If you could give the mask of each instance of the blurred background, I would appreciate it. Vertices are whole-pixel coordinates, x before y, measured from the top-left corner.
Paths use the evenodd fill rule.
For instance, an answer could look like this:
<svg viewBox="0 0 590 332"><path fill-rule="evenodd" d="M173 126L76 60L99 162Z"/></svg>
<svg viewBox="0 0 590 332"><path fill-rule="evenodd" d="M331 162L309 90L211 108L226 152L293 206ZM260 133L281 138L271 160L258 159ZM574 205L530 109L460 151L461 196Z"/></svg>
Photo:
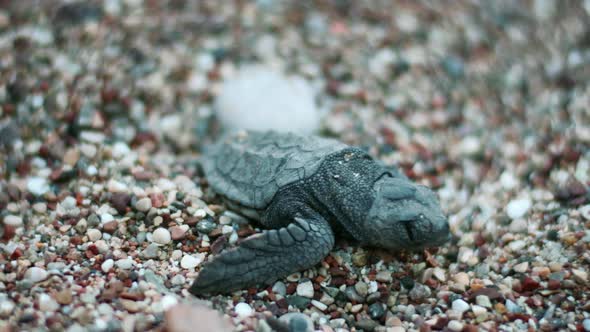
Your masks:
<svg viewBox="0 0 590 332"><path fill-rule="evenodd" d="M4 224L14 226L18 236L36 236L35 228L27 228L29 233L18 231L23 221L42 220L27 208L45 196L50 211L69 193L80 202L86 197L94 213L107 200L123 214L130 209L132 188L154 184L168 195L170 179L185 175L187 191L202 197L195 159L202 147L226 131L248 128L287 130L331 136L351 144L367 147L371 154L390 164L398 164L409 177L437 189L454 233L465 241L447 251L450 262L472 266L490 257L490 265L497 264L495 243L517 243L508 233L550 231L573 240L583 237L582 209L569 219L558 204L576 208L587 202L590 173L590 0L353 1L341 0L272 1L110 0L100 1L0 0L0 172L3 191L0 197L1 216L22 215ZM523 217L530 209L552 212L525 223ZM516 249L528 248L544 235L526 236ZM160 193L152 204L175 200ZM130 236L140 244L133 229ZM556 221L572 222L561 227Z"/></svg>

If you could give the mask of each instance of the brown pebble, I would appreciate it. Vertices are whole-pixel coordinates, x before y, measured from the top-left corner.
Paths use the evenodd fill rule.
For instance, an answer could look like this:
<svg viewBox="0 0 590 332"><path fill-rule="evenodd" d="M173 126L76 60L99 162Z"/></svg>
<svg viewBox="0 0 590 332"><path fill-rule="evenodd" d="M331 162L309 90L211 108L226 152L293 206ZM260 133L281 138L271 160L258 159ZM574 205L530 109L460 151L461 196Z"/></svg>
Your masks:
<svg viewBox="0 0 590 332"><path fill-rule="evenodd" d="M113 193L111 197L110 201L113 207L117 210L120 215L125 214L127 210L127 208L131 199L130 195L126 193Z"/></svg>
<svg viewBox="0 0 590 332"><path fill-rule="evenodd" d="M477 332L479 330L477 326L475 325L467 324L463 326L462 332Z"/></svg>
<svg viewBox="0 0 590 332"><path fill-rule="evenodd" d="M539 282L529 277L525 277L523 281L522 282L522 290L525 291L533 291L539 288L540 286Z"/></svg>
<svg viewBox="0 0 590 332"><path fill-rule="evenodd" d="M179 226L173 226L175 227L171 227L170 230L172 240L180 240L185 238L186 234L187 231L181 227Z"/></svg>
<svg viewBox="0 0 590 332"><path fill-rule="evenodd" d="M546 279L549 275L551 272L551 270L547 267L534 267L532 270L532 275L534 276L538 276L544 279Z"/></svg>
<svg viewBox="0 0 590 332"><path fill-rule="evenodd" d="M145 299L145 295L141 293L137 292L127 292L123 291L125 292L120 293L120 297L124 299L126 299L134 301L141 301Z"/></svg>
<svg viewBox="0 0 590 332"><path fill-rule="evenodd" d="M223 318L218 312L203 306L184 304L178 304L166 311L165 316L165 321L166 331L173 332L204 331L211 331L228 332L232 330L231 326L227 320Z"/></svg>
<svg viewBox="0 0 590 332"><path fill-rule="evenodd" d="M283 299L280 299L275 302L279 308L284 309L288 309L289 305L286 299L285 298L281 298Z"/></svg>
<svg viewBox="0 0 590 332"><path fill-rule="evenodd" d="M16 248L10 256L11 261L12 260L16 260L22 256L22 250L20 248Z"/></svg>
<svg viewBox="0 0 590 332"><path fill-rule="evenodd" d="M475 300L477 296L481 295L485 295L486 296L491 300L497 300L502 299L504 298L498 289L490 287L485 287L474 291L470 294L469 298L471 301Z"/></svg>
<svg viewBox="0 0 590 332"><path fill-rule="evenodd" d="M219 236L222 235L221 227L218 227L214 229L208 234L209 239L210 238L214 238Z"/></svg>
<svg viewBox="0 0 590 332"><path fill-rule="evenodd" d="M495 311L500 314L503 314L507 312L507 310L504 304L502 303L496 303L494 306Z"/></svg>
<svg viewBox="0 0 590 332"><path fill-rule="evenodd" d="M286 288L286 294L294 294L296 290L297 286L297 284L295 283L289 283Z"/></svg>
<svg viewBox="0 0 590 332"><path fill-rule="evenodd" d="M111 220L113 221L108 222L103 225L103 231L110 234L114 233L117 229L118 225L118 222L115 220Z"/></svg>
<svg viewBox="0 0 590 332"><path fill-rule="evenodd" d="M343 277L332 277L331 284L333 286L340 287L342 285L346 283L346 279Z"/></svg>
<svg viewBox="0 0 590 332"><path fill-rule="evenodd" d="M227 236L223 235L215 240L211 245L210 248L211 253L215 255L220 253L221 251L225 246L227 242Z"/></svg>
<svg viewBox="0 0 590 332"><path fill-rule="evenodd" d="M187 225L192 226L196 225L196 224L202 219L194 216L191 216L186 219L184 223Z"/></svg>
<svg viewBox="0 0 590 332"><path fill-rule="evenodd" d="M140 171L138 172L134 172L133 175L136 180L141 181L148 181L154 178L155 176L155 174L151 172L145 171Z"/></svg>
<svg viewBox="0 0 590 332"><path fill-rule="evenodd" d="M333 267L328 270L329 274L333 277L345 277L347 274L347 272L342 270L341 269L336 267Z"/></svg>
<svg viewBox="0 0 590 332"><path fill-rule="evenodd" d="M161 208L163 205L165 201L165 198L163 194L161 193L153 193L149 195L149 199L150 198L152 203L152 207L157 208Z"/></svg>
<svg viewBox="0 0 590 332"><path fill-rule="evenodd" d="M561 285L561 282L559 280L551 279L548 282L548 289L552 290L556 290L560 289Z"/></svg>
<svg viewBox="0 0 590 332"><path fill-rule="evenodd" d="M66 289L55 294L55 300L59 303L65 305L67 305L71 303L73 299L73 297L71 291L72 290Z"/></svg>

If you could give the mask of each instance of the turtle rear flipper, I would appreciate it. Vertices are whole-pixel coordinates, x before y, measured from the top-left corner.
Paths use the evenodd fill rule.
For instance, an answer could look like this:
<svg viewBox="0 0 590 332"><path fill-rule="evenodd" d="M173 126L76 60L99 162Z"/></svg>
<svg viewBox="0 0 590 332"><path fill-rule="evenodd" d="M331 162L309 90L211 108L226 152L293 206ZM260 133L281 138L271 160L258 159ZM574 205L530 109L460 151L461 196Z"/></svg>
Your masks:
<svg viewBox="0 0 590 332"><path fill-rule="evenodd" d="M249 237L237 247L224 252L210 262L204 265L189 291L196 296L209 293L227 293L232 291L246 288L256 284L269 284L292 273L312 267L328 254L334 245L334 235L327 221L318 215L307 219L296 218L294 222L283 228L270 230Z"/></svg>

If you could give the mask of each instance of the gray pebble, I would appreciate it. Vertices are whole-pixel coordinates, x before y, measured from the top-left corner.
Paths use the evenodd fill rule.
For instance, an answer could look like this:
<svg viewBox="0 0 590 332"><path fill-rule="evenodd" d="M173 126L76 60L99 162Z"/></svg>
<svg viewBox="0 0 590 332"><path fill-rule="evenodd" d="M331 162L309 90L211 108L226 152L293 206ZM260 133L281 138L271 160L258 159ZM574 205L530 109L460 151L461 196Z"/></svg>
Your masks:
<svg viewBox="0 0 590 332"><path fill-rule="evenodd" d="M159 248L157 244L153 243L150 243L142 252L142 253L145 258L156 258L158 255L158 250Z"/></svg>
<svg viewBox="0 0 590 332"><path fill-rule="evenodd" d="M415 301L421 300L427 298L431 295L431 292L430 288L422 284L418 283L417 282L411 290L410 289L409 296L410 298Z"/></svg>
<svg viewBox="0 0 590 332"><path fill-rule="evenodd" d="M519 313L523 311L522 308L512 301L507 299L505 305L508 312L515 313Z"/></svg>
<svg viewBox="0 0 590 332"><path fill-rule="evenodd" d="M282 281L278 281L273 285L272 290L275 294L280 294L278 295L285 296L286 294L286 286Z"/></svg>
<svg viewBox="0 0 590 332"><path fill-rule="evenodd" d="M196 228L199 233L208 234L212 232L217 226L217 224L207 219L206 219L197 223Z"/></svg>
<svg viewBox="0 0 590 332"><path fill-rule="evenodd" d="M346 286L345 292L344 292L346 296L350 301L354 301L358 303L364 303L364 297L360 296L356 290L354 286L348 286L347 288Z"/></svg>
<svg viewBox="0 0 590 332"><path fill-rule="evenodd" d="M373 304L369 306L368 311L371 318L377 320L381 318L385 313L385 306L381 303L373 303Z"/></svg>
<svg viewBox="0 0 590 332"><path fill-rule="evenodd" d="M365 297L367 296L368 292L368 286L365 282L361 281L360 281L355 284L355 289L360 296L364 298Z"/></svg>

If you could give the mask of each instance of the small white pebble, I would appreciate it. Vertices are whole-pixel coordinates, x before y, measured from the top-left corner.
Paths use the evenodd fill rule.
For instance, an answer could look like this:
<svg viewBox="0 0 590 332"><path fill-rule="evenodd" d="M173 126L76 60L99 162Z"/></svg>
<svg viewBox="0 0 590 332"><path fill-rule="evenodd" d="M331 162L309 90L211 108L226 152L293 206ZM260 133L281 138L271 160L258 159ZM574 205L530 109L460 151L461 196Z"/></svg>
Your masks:
<svg viewBox="0 0 590 332"><path fill-rule="evenodd" d="M95 243L96 248L98 249L99 253L103 254L107 252L109 250L109 246L106 241L102 240L97 240ZM107 233L106 235L108 235Z"/></svg>
<svg viewBox="0 0 590 332"><path fill-rule="evenodd" d="M321 302L316 300L312 300L311 303L311 304L317 308L322 311L325 311L328 307L327 305Z"/></svg>
<svg viewBox="0 0 590 332"><path fill-rule="evenodd" d="M169 231L167 229L163 228L158 228L153 232L152 237L153 242L164 245L170 243L171 241L171 235Z"/></svg>
<svg viewBox="0 0 590 332"><path fill-rule="evenodd" d="M12 215L8 215L4 217L4 221L3 221L5 225L9 225L12 226L17 227L21 226L23 222L21 217L20 216Z"/></svg>
<svg viewBox="0 0 590 332"><path fill-rule="evenodd" d="M121 142L117 142L113 145L112 152L112 156L116 159L120 159L126 156L130 151L129 147L125 143Z"/></svg>
<svg viewBox="0 0 590 332"><path fill-rule="evenodd" d="M233 227L228 225L224 225L222 228L222 234L228 234L233 232L234 231Z"/></svg>
<svg viewBox="0 0 590 332"><path fill-rule="evenodd" d="M464 327L463 323L457 320L452 320L448 322L448 327L451 331L455 331L457 332L462 331L463 327Z"/></svg>
<svg viewBox="0 0 590 332"><path fill-rule="evenodd" d="M103 223L104 224L114 220L114 218L111 214L107 213L104 213L100 215L101 223Z"/></svg>
<svg viewBox="0 0 590 332"><path fill-rule="evenodd" d="M509 227L509 231L513 233L519 233L526 232L528 227L527 221L525 219L521 218L517 218L512 221Z"/></svg>
<svg viewBox="0 0 590 332"><path fill-rule="evenodd" d="M46 203L42 202L38 202L40 203L36 203L32 206L34 211L40 214L42 214L46 212L47 211L47 207Z"/></svg>
<svg viewBox="0 0 590 332"><path fill-rule="evenodd" d="M579 269L572 269L572 273L574 277L575 280L582 283L586 283L588 280L588 275L586 271Z"/></svg>
<svg viewBox="0 0 590 332"><path fill-rule="evenodd" d="M113 259L106 259L101 265L101 269L104 273L108 273L109 272L112 267L113 269L114 263Z"/></svg>
<svg viewBox="0 0 590 332"><path fill-rule="evenodd" d="M178 261L182 256L183 255L181 250L174 250L171 255L171 259L175 261Z"/></svg>
<svg viewBox="0 0 590 332"><path fill-rule="evenodd" d="M510 190L514 188L518 185L518 181L513 174L507 171L505 171L500 177L500 182L503 188L507 190Z"/></svg>
<svg viewBox="0 0 590 332"><path fill-rule="evenodd" d="M526 272L528 270L529 264L528 262L525 262L518 264L513 267L513 269L515 272L522 273Z"/></svg>
<svg viewBox="0 0 590 332"><path fill-rule="evenodd" d="M165 295L161 300L161 304L164 311L165 311L172 307L178 303L178 301L175 296L169 295Z"/></svg>
<svg viewBox="0 0 590 332"><path fill-rule="evenodd" d="M107 184L107 188L109 192L126 192L128 189L127 185L121 182L111 179Z"/></svg>
<svg viewBox="0 0 590 332"><path fill-rule="evenodd" d="M311 281L308 280L298 284L297 287L296 291L297 295L309 298L313 298L314 294L314 290L313 285Z"/></svg>
<svg viewBox="0 0 590 332"><path fill-rule="evenodd" d="M492 304L488 296L484 295L480 295L476 296L476 302L478 306L490 308L492 307Z"/></svg>
<svg viewBox="0 0 590 332"><path fill-rule="evenodd" d="M118 268L126 270L131 269L134 263L134 261L130 258L126 258L124 259L120 259L116 261L116 264Z"/></svg>
<svg viewBox="0 0 590 332"><path fill-rule="evenodd" d="M25 273L24 278L30 280L31 282L36 283L44 280L47 279L49 275L47 271L41 268L37 267L30 267Z"/></svg>
<svg viewBox="0 0 590 332"><path fill-rule="evenodd" d="M38 300L39 309L42 311L48 312L52 312L58 310L60 306L56 301L47 294L44 294L44 293L39 295L39 302Z"/></svg>
<svg viewBox="0 0 590 332"><path fill-rule="evenodd" d="M203 257L201 256L196 257L192 255L185 255L181 260L181 267L185 269L193 269L197 266L203 261Z"/></svg>
<svg viewBox="0 0 590 332"><path fill-rule="evenodd" d="M452 305L452 309L455 311L462 313L466 312L470 307L468 303L461 299L456 299L458 300L453 301Z"/></svg>
<svg viewBox="0 0 590 332"><path fill-rule="evenodd" d="M47 179L39 177L30 177L27 183L27 187L28 191L37 196L41 196L49 191L50 189Z"/></svg>
<svg viewBox="0 0 590 332"><path fill-rule="evenodd" d="M235 306L235 311L238 316L238 317L243 318L248 317L253 315L254 311L247 303L241 302Z"/></svg>
<svg viewBox="0 0 590 332"><path fill-rule="evenodd" d="M471 309L472 309L472 311L476 317L484 314L488 311L487 310L485 307L478 305L473 305Z"/></svg>
<svg viewBox="0 0 590 332"><path fill-rule="evenodd" d="M433 275L440 281L445 282L446 280L446 271L439 267L437 267L433 269Z"/></svg>
<svg viewBox="0 0 590 332"><path fill-rule="evenodd" d="M186 279L185 278L183 275L179 274L177 274L171 279L171 283L174 285L182 285L184 284Z"/></svg>
<svg viewBox="0 0 590 332"><path fill-rule="evenodd" d="M90 241L94 242L98 240L102 237L102 234L100 230L96 229L90 229L87 231L87 235Z"/></svg>
<svg viewBox="0 0 590 332"><path fill-rule="evenodd" d="M363 305L364 304L359 304L361 303L354 305L353 305L350 310L351 313L356 313L360 312L361 309L362 311Z"/></svg>
<svg viewBox="0 0 590 332"><path fill-rule="evenodd" d="M151 198L145 197L141 199L140 199L136 202L135 207L138 211L142 212L146 212L150 210L152 206Z"/></svg>
<svg viewBox="0 0 590 332"><path fill-rule="evenodd" d="M469 281L470 282L468 274L464 272L460 272L454 275L453 276L453 281L455 281L457 283L465 286L469 285Z"/></svg>
<svg viewBox="0 0 590 332"><path fill-rule="evenodd" d="M524 248L525 248L527 244L525 241L521 240L516 240L518 241L514 241L510 242L508 246L512 252L518 252Z"/></svg>
<svg viewBox="0 0 590 332"><path fill-rule="evenodd" d="M0 301L0 316L6 316L12 314L13 311L16 305L15 304L15 303L7 299L5 299Z"/></svg>
<svg viewBox="0 0 590 332"><path fill-rule="evenodd" d="M463 155L472 155L476 154L480 151L482 146L480 141L479 138L472 136L468 136L463 139L460 144L460 150Z"/></svg>
<svg viewBox="0 0 590 332"><path fill-rule="evenodd" d="M228 240L228 243L231 245L236 244L239 238L237 232L232 232Z"/></svg>
<svg viewBox="0 0 590 332"><path fill-rule="evenodd" d="M528 211L531 207L532 203L530 199L517 199L510 201L506 207L506 211L507 215L512 219L515 219L523 217Z"/></svg>

